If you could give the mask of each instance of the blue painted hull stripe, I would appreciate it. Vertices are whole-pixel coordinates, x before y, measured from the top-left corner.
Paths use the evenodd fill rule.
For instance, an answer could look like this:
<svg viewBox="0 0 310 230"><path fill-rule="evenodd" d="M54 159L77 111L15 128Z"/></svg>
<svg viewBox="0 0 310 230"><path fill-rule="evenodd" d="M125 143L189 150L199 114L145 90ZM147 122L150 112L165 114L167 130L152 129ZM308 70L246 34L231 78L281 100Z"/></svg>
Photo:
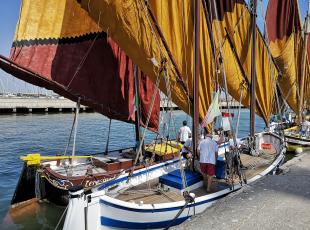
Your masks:
<svg viewBox="0 0 310 230"><path fill-rule="evenodd" d="M163 212L179 210L184 206L173 207L169 208L151 209L139 209L127 207L119 205L100 199L100 203L111 207L123 210L135 212L144 213L152 213ZM192 207L197 206L214 201L215 201L224 197L230 193L231 192L224 194L217 197L206 200L205 200L198 202L189 204L188 207ZM234 191L236 191L235 189Z"/></svg>
<svg viewBox="0 0 310 230"><path fill-rule="evenodd" d="M175 163L180 160L178 160L178 159L171 162L164 163L164 164L153 168L147 169L144 170L139 172L133 173L132 177L135 177L158 169ZM113 180L111 180L106 182L98 188L99 191L111 186L112 186L123 181L126 181L128 178L128 176L117 179ZM219 147L223 147L229 145L228 143L221 146Z"/></svg>
<svg viewBox="0 0 310 230"><path fill-rule="evenodd" d="M171 220L166 221L154 222L141 223L135 222L130 222L112 219L105 217L101 216L101 225L118 228L133 229L137 229L164 228L168 226L171 222ZM191 216L185 216L187 217L177 218L173 224L173 225L177 225L180 224L190 217Z"/></svg>

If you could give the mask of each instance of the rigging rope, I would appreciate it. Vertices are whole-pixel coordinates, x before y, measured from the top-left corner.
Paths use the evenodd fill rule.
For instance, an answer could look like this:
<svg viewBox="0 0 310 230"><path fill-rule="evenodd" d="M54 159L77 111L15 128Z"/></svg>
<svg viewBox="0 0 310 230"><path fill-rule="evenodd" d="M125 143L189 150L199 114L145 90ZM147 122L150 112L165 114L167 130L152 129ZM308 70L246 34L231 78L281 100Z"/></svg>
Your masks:
<svg viewBox="0 0 310 230"><path fill-rule="evenodd" d="M242 84L240 88L241 88L240 94L239 105L237 118L236 131L236 137L238 137L239 125L240 118L240 114L243 96L244 85Z"/></svg>
<svg viewBox="0 0 310 230"><path fill-rule="evenodd" d="M53 229L56 230L57 230L64 216L64 215L66 212L69 206L70 205L67 205L59 220L55 228Z"/></svg>
<svg viewBox="0 0 310 230"><path fill-rule="evenodd" d="M142 152L142 146L144 142L145 137L147 128L150 120L153 109L155 102L156 97L159 91L159 89L158 87L160 83L161 78L160 76L162 72L162 68L157 76L156 83L156 85L155 83L156 89L152 97L152 98L151 102L150 107L147 118L145 125L146 128L143 131L143 132L139 146L136 156L135 160L134 165L136 165L138 161L138 159L139 159L141 163L143 159ZM163 60L161 64L164 65L166 61L167 60Z"/></svg>

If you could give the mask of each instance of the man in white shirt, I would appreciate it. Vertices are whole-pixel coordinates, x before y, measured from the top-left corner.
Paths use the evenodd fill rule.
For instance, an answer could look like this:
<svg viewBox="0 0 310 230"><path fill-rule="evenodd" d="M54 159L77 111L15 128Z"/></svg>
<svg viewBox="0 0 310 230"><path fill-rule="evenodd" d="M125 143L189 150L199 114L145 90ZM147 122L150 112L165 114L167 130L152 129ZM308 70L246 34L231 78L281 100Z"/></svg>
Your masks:
<svg viewBox="0 0 310 230"><path fill-rule="evenodd" d="M187 125L187 121L183 121L183 125L179 130L178 135L178 139L183 145L187 139L191 137L191 130Z"/></svg>
<svg viewBox="0 0 310 230"><path fill-rule="evenodd" d="M209 136L211 135L205 135L206 139L201 140L201 141L198 146L198 153L200 157L200 168L203 175L204 183L204 185L207 185L207 192L211 192L212 179L215 174L215 166L218 154L218 146L216 142Z"/></svg>

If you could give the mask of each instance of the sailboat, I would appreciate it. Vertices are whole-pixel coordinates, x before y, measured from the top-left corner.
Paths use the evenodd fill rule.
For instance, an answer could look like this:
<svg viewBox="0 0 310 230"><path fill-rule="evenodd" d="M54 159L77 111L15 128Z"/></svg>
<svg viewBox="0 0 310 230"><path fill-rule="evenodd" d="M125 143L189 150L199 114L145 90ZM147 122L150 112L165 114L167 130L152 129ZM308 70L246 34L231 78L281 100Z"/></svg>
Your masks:
<svg viewBox="0 0 310 230"><path fill-rule="evenodd" d="M199 118L202 121L210 105L213 92L219 82L234 97L238 97L247 106L251 106L251 136L243 140L243 145L248 147L247 155L234 145L224 156L229 173L223 178L216 181L216 188L209 194L203 187L200 173L184 169L182 162L168 162L123 175L102 185L94 187L87 195L79 187L71 188L70 199L63 229L102 229L115 228L126 229L167 228L181 223L193 215L201 213L214 202L234 191L241 188L244 183L251 183L266 175L274 172L283 160L285 149L284 140L274 133L264 132L255 134L254 125L255 112L268 120L270 113L278 71L268 53L267 47L256 26L256 1L253 1L251 12L244 1L209 1L210 5L205 1L195 0L193 5L191 1L144 1L132 0L124 2L120 0L110 1L94 1L80 0L80 4L95 22L100 18L99 24L102 29L110 32L111 36L133 61L155 82L160 77L169 80L170 84L158 85L163 92L171 95L172 100L184 111L188 111L193 117L193 154L195 158L198 141ZM245 84L244 96L240 97L240 89L246 81L250 82L251 94ZM230 25L229 36L225 29L225 24ZM260 52L254 53L259 46ZM258 108L254 108L257 99ZM217 78L223 77L223 81ZM274 68L263 68L269 66Z"/></svg>
<svg viewBox="0 0 310 230"><path fill-rule="evenodd" d="M75 143L79 106L81 104L94 108L96 112L103 114L109 118L131 123L135 123L138 131L141 125L156 133L159 126L160 98L157 88L132 62L110 37L97 26L75 0L55 0L51 1L31 0L23 0L21 7L20 16L16 28L16 33L9 58L0 56L0 68L16 77L28 82L48 89L77 102L76 112L74 122L70 136L74 136L73 141L72 154L69 153L69 142L65 152L54 156L43 156L39 154L29 154L21 159L25 162L17 187L11 202L14 207L19 203L38 198L45 198L57 204L66 205L68 201L68 189L73 186L80 185L87 189L116 177L125 171L143 167L144 164L133 166L136 147L111 151L107 148L103 154L80 156L76 156ZM178 145L170 146L164 150L170 152L170 156L164 156L173 160L173 155L179 151ZM134 102L139 98L138 105Z"/></svg>
<svg viewBox="0 0 310 230"><path fill-rule="evenodd" d="M310 39L309 35L310 29L310 0L308 3L308 10L303 27L302 24L299 8L297 0L293 0L285 1L284 5L282 1L274 0L269 0L266 16L266 36L269 42L270 50L281 72L281 76L278 80L279 89L281 93L281 97L286 101L291 110L295 112L297 118L294 126L285 130L284 131L285 137L289 145L289 150L297 150L302 149L302 147L310 148L310 137L309 128L305 121L308 119L304 113L309 105L309 101L310 91L308 86L310 77L310 67L309 62L310 58Z"/></svg>

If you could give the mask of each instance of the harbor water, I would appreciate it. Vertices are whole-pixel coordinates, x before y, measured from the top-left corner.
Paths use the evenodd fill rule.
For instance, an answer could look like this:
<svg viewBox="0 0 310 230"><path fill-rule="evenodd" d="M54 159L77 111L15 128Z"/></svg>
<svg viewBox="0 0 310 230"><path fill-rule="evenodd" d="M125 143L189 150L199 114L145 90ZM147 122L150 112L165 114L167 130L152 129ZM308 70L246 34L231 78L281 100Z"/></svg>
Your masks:
<svg viewBox="0 0 310 230"><path fill-rule="evenodd" d="M45 202L31 206L22 213L9 214L8 210L21 170L23 163L18 157L31 153L40 153L43 155L53 155L63 153L67 144L72 125L74 115L70 113L61 113L57 114L27 114L23 115L17 114L0 116L0 186L0 218L4 220L0 225L0 229L55 229L55 228L65 208ZM106 148L109 124L109 119L97 113L80 113L78 123L78 130L76 144L76 153L81 155L104 152ZM135 130L134 125L112 120L109 145L109 150L122 149L120 148L131 147L135 145ZM188 120L189 127L192 121L187 115L180 111L174 111L170 129L171 138L175 137L176 130L181 126L183 120ZM239 133L239 137L246 136L249 132L249 110L241 110ZM265 126L263 120L257 116L256 121L256 132L263 130ZM146 143L149 143L156 135L147 131L146 136ZM236 122L236 117L237 111L235 111L234 122Z"/></svg>

